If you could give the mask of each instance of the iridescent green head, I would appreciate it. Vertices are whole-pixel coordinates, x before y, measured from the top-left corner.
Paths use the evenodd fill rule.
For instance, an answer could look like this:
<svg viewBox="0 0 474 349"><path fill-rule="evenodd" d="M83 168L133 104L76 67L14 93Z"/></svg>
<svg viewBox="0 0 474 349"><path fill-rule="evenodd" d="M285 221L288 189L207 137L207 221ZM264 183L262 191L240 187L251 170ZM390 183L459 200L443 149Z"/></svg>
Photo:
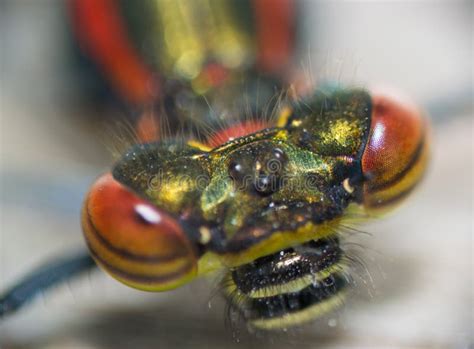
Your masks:
<svg viewBox="0 0 474 349"><path fill-rule="evenodd" d="M239 265L255 259L307 241L334 234L344 217L351 202L370 212L378 209L390 207L411 190L421 177L426 161L426 147L424 127L419 113L388 98L370 94L364 90L352 89L326 93L319 91L306 99L293 104L280 118L278 125L236 138L212 148L192 141L185 143L171 140L134 146L118 161L112 172L114 180L178 224L189 244L184 244L190 260L196 261L205 255L211 254L226 265Z"/></svg>

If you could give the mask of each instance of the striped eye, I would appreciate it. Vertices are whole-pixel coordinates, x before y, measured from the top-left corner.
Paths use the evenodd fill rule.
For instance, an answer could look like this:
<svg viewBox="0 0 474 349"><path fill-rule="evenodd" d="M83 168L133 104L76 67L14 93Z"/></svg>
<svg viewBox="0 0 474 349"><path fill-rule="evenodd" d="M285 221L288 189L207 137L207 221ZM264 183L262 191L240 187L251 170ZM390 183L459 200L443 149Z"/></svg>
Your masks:
<svg viewBox="0 0 474 349"><path fill-rule="evenodd" d="M388 209L398 203L414 188L421 178L425 170L428 156L428 145L426 123L418 110L410 104L400 102L394 98L379 94L374 94L372 98L373 106L371 128L366 148L362 157L362 171L368 180L364 185L364 204L367 210L378 209Z"/></svg>
<svg viewBox="0 0 474 349"><path fill-rule="evenodd" d="M171 289L181 285L197 274L197 260L196 253L179 223L169 214L161 210L139 197L117 181L109 173L99 178L92 187L85 202L82 214L82 225L87 243L96 262L112 276L122 282L132 287L149 291L161 291Z"/></svg>

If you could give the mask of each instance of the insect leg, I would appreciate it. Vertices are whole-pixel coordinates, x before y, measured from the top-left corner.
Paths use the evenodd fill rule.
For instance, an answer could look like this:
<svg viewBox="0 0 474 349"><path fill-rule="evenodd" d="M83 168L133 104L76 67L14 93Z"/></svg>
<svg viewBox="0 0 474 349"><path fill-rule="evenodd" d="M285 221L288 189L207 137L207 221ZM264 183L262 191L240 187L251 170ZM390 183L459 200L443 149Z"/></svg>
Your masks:
<svg viewBox="0 0 474 349"><path fill-rule="evenodd" d="M56 260L42 266L32 272L11 288L4 293L0 295L0 318L5 316L14 312L33 299L41 292L46 290L55 285L60 283L81 273L96 267L96 264L87 252L82 252L76 255Z"/></svg>

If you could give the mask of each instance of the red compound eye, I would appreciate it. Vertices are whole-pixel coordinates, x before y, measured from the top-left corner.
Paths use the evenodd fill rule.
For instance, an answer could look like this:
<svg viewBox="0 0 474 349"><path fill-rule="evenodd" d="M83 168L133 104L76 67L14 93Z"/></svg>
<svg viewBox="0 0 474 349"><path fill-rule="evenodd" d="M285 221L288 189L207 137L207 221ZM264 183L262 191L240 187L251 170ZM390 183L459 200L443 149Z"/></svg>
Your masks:
<svg viewBox="0 0 474 349"><path fill-rule="evenodd" d="M229 127L216 133L208 140L207 144L212 148L217 147L233 139L245 136L256 132L269 127L268 123L264 121L254 120L244 121L235 125Z"/></svg>
<svg viewBox="0 0 474 349"><path fill-rule="evenodd" d="M92 255L99 265L115 278L128 285L140 289L151 291L160 291L174 288L186 282L197 273L197 259L196 254L189 240L176 219L163 210L159 209L129 190L113 178L111 174L105 174L94 183L85 201L82 214L82 223L84 234Z"/></svg>
<svg viewBox="0 0 474 349"><path fill-rule="evenodd" d="M403 102L391 96L375 93L372 98L373 105L371 129L368 141L362 159L362 170L369 180L365 183L364 192L364 203L367 208L384 208L393 204L397 203L409 193L419 181L426 167L428 154L428 146L426 121L422 116L419 110L411 104Z"/></svg>

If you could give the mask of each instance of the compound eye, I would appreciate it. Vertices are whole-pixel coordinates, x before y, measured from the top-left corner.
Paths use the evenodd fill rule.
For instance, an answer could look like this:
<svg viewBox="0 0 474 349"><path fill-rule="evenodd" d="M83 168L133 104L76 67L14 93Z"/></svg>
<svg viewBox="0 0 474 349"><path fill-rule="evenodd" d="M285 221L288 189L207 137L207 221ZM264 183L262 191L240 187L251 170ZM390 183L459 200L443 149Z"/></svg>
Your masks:
<svg viewBox="0 0 474 349"><path fill-rule="evenodd" d="M110 173L99 178L92 187L84 203L82 215L82 225L86 241L96 262L112 276L122 282L134 288L151 291L161 291L174 288L188 281L197 274L197 261L196 252L177 220L165 211L158 208L138 196L114 179Z"/></svg>
<svg viewBox="0 0 474 349"><path fill-rule="evenodd" d="M371 209L388 208L401 201L417 184L425 171L428 155L428 145L426 123L419 110L410 104L386 95L377 93L372 96L373 107L370 133L366 147L362 157L362 170L367 180L364 185L364 204L366 208Z"/></svg>

